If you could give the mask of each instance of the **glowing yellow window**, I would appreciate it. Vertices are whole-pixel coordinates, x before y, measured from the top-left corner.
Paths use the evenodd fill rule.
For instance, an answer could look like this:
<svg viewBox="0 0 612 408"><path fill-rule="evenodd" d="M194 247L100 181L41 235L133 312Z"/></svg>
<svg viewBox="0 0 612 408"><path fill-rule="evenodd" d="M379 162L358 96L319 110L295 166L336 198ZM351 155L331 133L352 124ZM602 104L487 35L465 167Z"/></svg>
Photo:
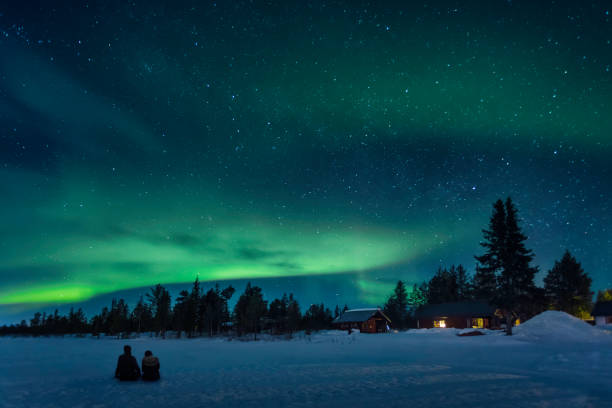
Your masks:
<svg viewBox="0 0 612 408"><path fill-rule="evenodd" d="M472 321L472 328L484 328L484 319L482 318L473 318Z"/></svg>
<svg viewBox="0 0 612 408"><path fill-rule="evenodd" d="M515 326L517 326L521 324L521 323L520 319L516 319L515 322Z"/></svg>
<svg viewBox="0 0 612 408"><path fill-rule="evenodd" d="M434 327L439 328L445 328L446 326L445 320L434 320Z"/></svg>

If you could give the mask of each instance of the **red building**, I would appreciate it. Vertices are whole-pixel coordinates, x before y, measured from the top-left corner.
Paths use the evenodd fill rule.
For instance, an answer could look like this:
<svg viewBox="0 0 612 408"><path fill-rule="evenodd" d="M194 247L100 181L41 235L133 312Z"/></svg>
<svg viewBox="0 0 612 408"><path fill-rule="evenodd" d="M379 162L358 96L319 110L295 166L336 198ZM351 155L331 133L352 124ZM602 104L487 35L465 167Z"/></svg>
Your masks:
<svg viewBox="0 0 612 408"><path fill-rule="evenodd" d="M467 301L459 302L425 305L416 310L415 317L417 324L417 328L431 328L438 327L442 328L446 327L453 328L489 328L494 329L499 328L499 318L495 313L497 309L485 302L479 301Z"/></svg>
<svg viewBox="0 0 612 408"><path fill-rule="evenodd" d="M612 324L612 301L598 301L593 309L592 313L591 313L595 320L595 324L599 326L600 325L607 325Z"/></svg>
<svg viewBox="0 0 612 408"><path fill-rule="evenodd" d="M333 321L335 327L342 330L357 329L365 333L378 333L387 332L392 321L378 308L367 308L365 309L357 309L347 310Z"/></svg>

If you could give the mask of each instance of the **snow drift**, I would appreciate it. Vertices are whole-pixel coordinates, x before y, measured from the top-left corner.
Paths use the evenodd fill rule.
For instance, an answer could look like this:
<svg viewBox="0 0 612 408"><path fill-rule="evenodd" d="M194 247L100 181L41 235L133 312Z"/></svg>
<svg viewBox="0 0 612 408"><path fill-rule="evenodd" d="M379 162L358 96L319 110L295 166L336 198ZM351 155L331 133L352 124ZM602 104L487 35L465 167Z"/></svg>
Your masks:
<svg viewBox="0 0 612 408"><path fill-rule="evenodd" d="M580 319L561 311L546 311L536 316L515 328L514 333L516 337L522 339L530 341L555 341L578 342L589 342L608 341L612 340L612 336L603 331L599 330Z"/></svg>
<svg viewBox="0 0 612 408"><path fill-rule="evenodd" d="M538 341L528 341L496 331L475 337L458 337L456 329L412 330L404 333L370 334L330 331L306 335L299 333L290 341L261 337L259 341L238 341L221 338L167 339L144 337L129 339L58 337L24 338L0 337L0 408L112 408L124 406L134 408L165 407L248 408L285 407L306 408L367 407L404 408L408 406L458 408L520 407L539 408L612 407L612 347L582 341L560 342L556 337L566 338L574 333L612 338L567 315L548 312L516 329L523 336L536 336L551 330L551 335ZM120 383L113 378L115 366L124 344L130 344L134 355L140 360L145 350L151 350L161 360L161 380L157 383Z"/></svg>

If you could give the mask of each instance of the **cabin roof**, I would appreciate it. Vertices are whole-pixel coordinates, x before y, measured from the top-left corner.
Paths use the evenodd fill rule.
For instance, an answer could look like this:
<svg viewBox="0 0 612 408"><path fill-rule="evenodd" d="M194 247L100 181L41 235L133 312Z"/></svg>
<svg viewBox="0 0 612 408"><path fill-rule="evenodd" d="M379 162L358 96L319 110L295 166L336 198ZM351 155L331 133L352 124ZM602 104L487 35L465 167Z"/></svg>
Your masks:
<svg viewBox="0 0 612 408"><path fill-rule="evenodd" d="M493 316L495 312L495 308L485 301L465 301L463 302L457 302L425 305L416 310L415 315L416 318L431 318L454 317L476 317Z"/></svg>
<svg viewBox="0 0 612 408"><path fill-rule="evenodd" d="M595 305L591 314L594 316L612 316L612 301L600 301L595 303Z"/></svg>
<svg viewBox="0 0 612 408"><path fill-rule="evenodd" d="M365 308L361 309L356 309L348 310L343 313L335 319L334 319L333 323L360 323L366 321L375 315L379 314L390 323L392 321L378 308Z"/></svg>

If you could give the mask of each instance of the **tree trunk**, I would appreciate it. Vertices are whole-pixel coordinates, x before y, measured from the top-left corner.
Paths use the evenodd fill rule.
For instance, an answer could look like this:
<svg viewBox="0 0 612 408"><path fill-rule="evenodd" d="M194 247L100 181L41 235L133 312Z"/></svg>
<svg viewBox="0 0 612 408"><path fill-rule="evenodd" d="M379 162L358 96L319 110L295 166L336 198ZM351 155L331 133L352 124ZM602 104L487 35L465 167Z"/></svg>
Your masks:
<svg viewBox="0 0 612 408"><path fill-rule="evenodd" d="M513 324L512 313L510 312L506 312L506 335L511 336L512 334L512 328Z"/></svg>

